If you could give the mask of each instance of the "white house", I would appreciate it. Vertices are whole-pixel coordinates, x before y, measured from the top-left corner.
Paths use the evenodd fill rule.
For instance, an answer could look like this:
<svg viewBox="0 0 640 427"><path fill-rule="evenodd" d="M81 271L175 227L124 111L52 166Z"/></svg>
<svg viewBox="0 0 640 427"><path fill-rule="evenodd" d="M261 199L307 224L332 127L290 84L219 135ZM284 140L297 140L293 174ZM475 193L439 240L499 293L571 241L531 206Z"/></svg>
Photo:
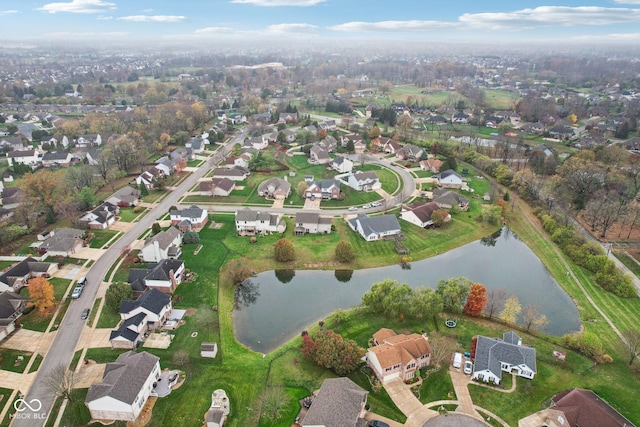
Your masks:
<svg viewBox="0 0 640 427"><path fill-rule="evenodd" d="M314 164L326 164L332 162L327 151L318 145L314 145L310 150L309 157L309 163Z"/></svg>
<svg viewBox="0 0 640 427"><path fill-rule="evenodd" d="M109 339L112 349L128 349L135 350L140 342L143 340L144 336L148 329L148 326L145 313L141 312L121 322L117 329L113 330L110 334L110 339Z"/></svg>
<svg viewBox="0 0 640 427"><path fill-rule="evenodd" d="M236 212L235 219L236 229L239 235L244 236L253 236L257 234L262 234L272 232L283 233L286 229L286 223L282 218L282 214L270 213L254 211L248 208L246 208Z"/></svg>
<svg viewBox="0 0 640 427"><path fill-rule="evenodd" d="M235 183L233 180L226 178L212 178L208 181L204 181L200 182L199 187L200 195L207 196L229 196L235 187Z"/></svg>
<svg viewBox="0 0 640 427"><path fill-rule="evenodd" d="M462 177L456 172L451 169L438 173L436 177L438 181L438 185L445 188L456 188L458 189L462 187L463 183Z"/></svg>
<svg viewBox="0 0 640 427"><path fill-rule="evenodd" d="M379 180L378 175L373 171L366 172L360 172L337 175L335 176L342 180L349 186L354 189L358 191L374 191L382 188L382 184Z"/></svg>
<svg viewBox="0 0 640 427"><path fill-rule="evenodd" d="M400 234L401 228L396 217L393 214L370 217L365 214L359 214L357 217L350 219L347 222L351 229L357 232L367 241L375 241L384 238L382 237Z"/></svg>
<svg viewBox="0 0 640 427"><path fill-rule="evenodd" d="M147 262L159 262L164 259L176 259L181 255L182 233L176 228L172 226L165 231L160 232L154 236L146 240L144 245L140 252L140 258Z"/></svg>
<svg viewBox="0 0 640 427"><path fill-rule="evenodd" d="M432 214L437 211L442 211L445 215L445 222L449 222L452 216L439 207L438 203L432 202L427 203L423 202L416 202L410 205L403 205L400 214L400 218L406 221L423 228L433 225Z"/></svg>
<svg viewBox="0 0 640 427"><path fill-rule="evenodd" d="M311 212L297 212L295 219L295 228L294 233L298 236L303 235L308 233L313 234L330 233L331 231L332 220L331 216L321 216L320 214Z"/></svg>
<svg viewBox="0 0 640 427"><path fill-rule="evenodd" d="M53 152L51 153L45 153L42 157L42 165L45 167L52 167L56 166L63 167L67 167L71 164L72 158L71 153L61 152Z"/></svg>
<svg viewBox="0 0 640 427"><path fill-rule="evenodd" d="M339 173L346 173L350 172L353 168L354 162L349 159L345 157L339 156L331 160L330 166Z"/></svg>
<svg viewBox="0 0 640 427"><path fill-rule="evenodd" d="M102 146L102 137L98 134L89 134L87 135L82 135L77 138L75 142L76 147L83 147Z"/></svg>
<svg viewBox="0 0 640 427"><path fill-rule="evenodd" d="M13 166L15 164L23 164L31 166L36 166L42 162L42 155L39 151L35 150L17 150L6 153L7 158L9 166Z"/></svg>
<svg viewBox="0 0 640 427"><path fill-rule="evenodd" d="M153 330L159 328L167 319L172 310L171 297L167 294L155 289L151 289L141 295L135 300L125 300L120 304L119 313L122 320L126 320L141 313L145 314L146 322Z"/></svg>
<svg viewBox="0 0 640 427"><path fill-rule="evenodd" d="M136 353L131 351L122 354L112 363L108 363L101 382L91 386L87 394L85 403L89 410L92 419L130 421L134 421L138 418L154 387L154 383L160 378L161 370L158 357L147 352Z"/></svg>
<svg viewBox="0 0 640 427"><path fill-rule="evenodd" d="M156 264L150 263L147 268L137 269L133 268L129 270L128 282L132 289L134 295L139 296L149 289L156 289L165 293L170 293L174 291L181 282L184 271L184 262L176 259L165 259Z"/></svg>
<svg viewBox="0 0 640 427"><path fill-rule="evenodd" d="M84 214L79 220L80 224L90 229L105 229L112 225L115 221L115 217L119 212L119 207L108 202L104 202L93 210Z"/></svg>
<svg viewBox="0 0 640 427"><path fill-rule="evenodd" d="M521 338L515 333L511 331L503 333L503 339L485 337L480 335L475 338L472 343L471 354L474 361L472 379L477 379L489 383L500 384L501 380L502 372L512 373L528 379L533 379L537 371L536 364L536 351L533 347L523 346Z"/></svg>

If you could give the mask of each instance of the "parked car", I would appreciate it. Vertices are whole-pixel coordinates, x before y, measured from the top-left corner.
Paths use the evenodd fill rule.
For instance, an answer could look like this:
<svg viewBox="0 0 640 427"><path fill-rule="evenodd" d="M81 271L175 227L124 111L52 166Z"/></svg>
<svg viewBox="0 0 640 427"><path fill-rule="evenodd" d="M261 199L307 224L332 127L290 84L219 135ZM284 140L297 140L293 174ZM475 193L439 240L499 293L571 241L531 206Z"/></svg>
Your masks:
<svg viewBox="0 0 640 427"><path fill-rule="evenodd" d="M86 277L81 277L77 282L77 286L83 287L87 284L87 280Z"/></svg>
<svg viewBox="0 0 640 427"><path fill-rule="evenodd" d="M365 204L363 207L363 209L368 209L372 207L372 205L370 204Z"/></svg>
<svg viewBox="0 0 640 427"><path fill-rule="evenodd" d="M358 208L359 207L353 206L352 206L347 209L350 211L356 211Z"/></svg>
<svg viewBox="0 0 640 427"><path fill-rule="evenodd" d="M370 206L374 207L378 207L382 205L383 204L379 201L376 201L370 204L372 205Z"/></svg>
<svg viewBox="0 0 640 427"><path fill-rule="evenodd" d="M82 320L86 320L88 317L91 309L87 308L82 311L81 318Z"/></svg>
<svg viewBox="0 0 640 427"><path fill-rule="evenodd" d="M71 299L76 299L80 297L82 293L83 289L83 287L81 286L76 286L73 291L71 297L73 298Z"/></svg>
<svg viewBox="0 0 640 427"><path fill-rule="evenodd" d="M473 364L471 361L467 360L464 364L464 373L468 375L470 375L472 372Z"/></svg>
<svg viewBox="0 0 640 427"><path fill-rule="evenodd" d="M370 420L368 426L371 427L390 427L389 424L379 420Z"/></svg>

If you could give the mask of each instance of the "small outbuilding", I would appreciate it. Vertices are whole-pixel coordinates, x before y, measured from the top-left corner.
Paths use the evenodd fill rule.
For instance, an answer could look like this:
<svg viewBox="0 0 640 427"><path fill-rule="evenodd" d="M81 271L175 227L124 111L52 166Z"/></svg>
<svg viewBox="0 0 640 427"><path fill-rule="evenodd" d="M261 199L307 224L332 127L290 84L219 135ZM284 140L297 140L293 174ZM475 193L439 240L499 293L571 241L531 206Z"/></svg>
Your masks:
<svg viewBox="0 0 640 427"><path fill-rule="evenodd" d="M218 349L217 347L217 343L206 342L202 342L204 343L201 343L201 348L200 353L201 357L211 358L215 358L217 354Z"/></svg>

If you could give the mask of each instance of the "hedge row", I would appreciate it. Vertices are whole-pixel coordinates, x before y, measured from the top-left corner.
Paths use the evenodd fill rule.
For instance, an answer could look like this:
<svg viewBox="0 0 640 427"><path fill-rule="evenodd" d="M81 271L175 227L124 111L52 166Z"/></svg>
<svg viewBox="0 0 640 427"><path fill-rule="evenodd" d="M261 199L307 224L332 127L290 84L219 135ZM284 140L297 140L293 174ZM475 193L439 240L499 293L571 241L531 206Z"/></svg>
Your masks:
<svg viewBox="0 0 640 427"><path fill-rule="evenodd" d="M637 298L637 293L631 278L617 269L614 262L608 258L601 247L588 241L573 228L568 225L561 225L556 218L538 211L538 216L542 222L543 227L553 240L573 262L595 274L595 282L605 290L623 298Z"/></svg>

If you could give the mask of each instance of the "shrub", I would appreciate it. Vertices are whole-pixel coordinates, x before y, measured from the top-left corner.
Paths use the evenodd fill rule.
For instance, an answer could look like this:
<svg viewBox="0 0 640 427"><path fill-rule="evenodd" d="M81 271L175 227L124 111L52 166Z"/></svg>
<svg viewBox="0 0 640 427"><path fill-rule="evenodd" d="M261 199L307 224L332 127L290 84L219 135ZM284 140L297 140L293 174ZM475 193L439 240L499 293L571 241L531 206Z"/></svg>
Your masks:
<svg viewBox="0 0 640 427"><path fill-rule="evenodd" d="M280 262L284 262L293 261L295 258L295 253L293 243L285 238L281 238L275 243L274 248L274 255L276 260Z"/></svg>
<svg viewBox="0 0 640 427"><path fill-rule="evenodd" d="M144 207L142 206L136 206L131 210L135 213L139 213L143 211L144 209Z"/></svg>
<svg viewBox="0 0 640 427"><path fill-rule="evenodd" d="M186 231L183 235L183 243L188 244L200 243L200 238L198 233L194 231Z"/></svg>
<svg viewBox="0 0 640 427"><path fill-rule="evenodd" d="M335 249L335 254L336 258L339 262L346 263L353 261L355 258L355 252L350 242L343 240L341 240L337 245Z"/></svg>

